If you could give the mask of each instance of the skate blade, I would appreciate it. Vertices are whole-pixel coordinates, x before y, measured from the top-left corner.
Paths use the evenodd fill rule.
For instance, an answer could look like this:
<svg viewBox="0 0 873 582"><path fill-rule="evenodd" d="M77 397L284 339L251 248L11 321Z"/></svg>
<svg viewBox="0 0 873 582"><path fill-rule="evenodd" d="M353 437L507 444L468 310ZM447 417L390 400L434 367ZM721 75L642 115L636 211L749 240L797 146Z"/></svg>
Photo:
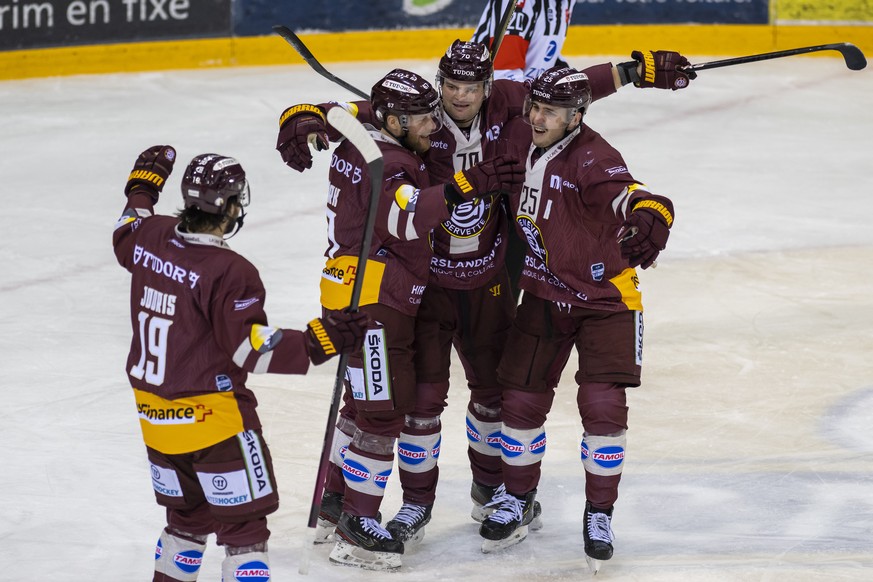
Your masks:
<svg viewBox="0 0 873 582"><path fill-rule="evenodd" d="M535 516L532 520L529 525L530 531L537 531L543 528L543 522L540 516Z"/></svg>
<svg viewBox="0 0 873 582"><path fill-rule="evenodd" d="M528 526L526 525L518 528L506 538L501 540L492 540L484 539L482 544L481 551L484 553L491 553L503 550L518 544L524 540L528 534Z"/></svg>
<svg viewBox="0 0 873 582"><path fill-rule="evenodd" d="M596 575L601 567L603 561L598 560L586 555L586 560L590 569L592 574Z"/></svg>
<svg viewBox="0 0 873 582"><path fill-rule="evenodd" d="M329 556L329 560L333 563L343 565L358 567L364 569L376 571L393 570L401 567L401 554L390 552L376 552L367 550L361 547L342 541L337 541Z"/></svg>
<svg viewBox="0 0 873 582"><path fill-rule="evenodd" d="M404 545L404 550L406 551L414 548L421 544L422 541L425 536L425 528L423 527L417 531L407 540L403 541Z"/></svg>
<svg viewBox="0 0 873 582"><path fill-rule="evenodd" d="M474 505L471 511L471 518L478 523L482 523L487 517L493 513L494 508L487 508L484 506Z"/></svg>
<svg viewBox="0 0 873 582"><path fill-rule="evenodd" d="M335 533L336 524L322 518L318 518L315 530L315 536L313 540L313 544L318 544L333 543L335 539L334 533Z"/></svg>

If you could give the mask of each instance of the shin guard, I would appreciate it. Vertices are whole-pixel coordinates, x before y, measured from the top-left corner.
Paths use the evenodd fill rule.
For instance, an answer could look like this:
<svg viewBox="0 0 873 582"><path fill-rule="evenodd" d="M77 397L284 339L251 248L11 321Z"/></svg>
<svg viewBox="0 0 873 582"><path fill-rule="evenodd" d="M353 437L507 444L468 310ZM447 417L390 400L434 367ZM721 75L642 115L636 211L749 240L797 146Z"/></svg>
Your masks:
<svg viewBox="0 0 873 582"><path fill-rule="evenodd" d="M271 580L271 574L267 552L258 551L236 554L228 554L222 562L222 582L248 582L252 581L267 582Z"/></svg>
<svg viewBox="0 0 873 582"><path fill-rule="evenodd" d="M480 484L490 486L502 484L501 451L501 432L502 424L499 417L499 409L492 415L476 414L468 408L466 416L466 430L468 441L468 456L474 481Z"/></svg>
<svg viewBox="0 0 873 582"><path fill-rule="evenodd" d="M397 443L398 465L401 470L413 473L423 473L436 468L440 452L441 434L441 426L439 417L425 418L414 418L407 416L404 430L400 435Z"/></svg>
<svg viewBox="0 0 873 582"><path fill-rule="evenodd" d="M435 502L435 492L439 477L438 461L441 444L441 426L439 417L417 418L407 416L404 430L400 435L397 444L397 453L400 482L403 490L403 502L426 506Z"/></svg>
<svg viewBox="0 0 873 582"><path fill-rule="evenodd" d="M206 539L199 536L188 535L181 532L171 533L165 529L158 540L155 552L155 567L154 582L193 582L197 580L206 546Z"/></svg>
<svg viewBox="0 0 873 582"><path fill-rule="evenodd" d="M626 433L623 431L615 435L603 436L585 434L580 446L582 462L586 472L596 475L605 476L617 476L622 472L626 446Z"/></svg>
<svg viewBox="0 0 873 582"><path fill-rule="evenodd" d="M541 463L546 447L546 434L543 426L532 429L515 429L507 426L504 422L501 433L501 440L503 476L507 492L525 493L536 489L539 482L541 471Z"/></svg>
<svg viewBox="0 0 873 582"><path fill-rule="evenodd" d="M500 456L501 452L501 432L502 424L498 416L495 416L493 420L483 420L475 416L468 408L466 416L466 428L469 448L487 456Z"/></svg>

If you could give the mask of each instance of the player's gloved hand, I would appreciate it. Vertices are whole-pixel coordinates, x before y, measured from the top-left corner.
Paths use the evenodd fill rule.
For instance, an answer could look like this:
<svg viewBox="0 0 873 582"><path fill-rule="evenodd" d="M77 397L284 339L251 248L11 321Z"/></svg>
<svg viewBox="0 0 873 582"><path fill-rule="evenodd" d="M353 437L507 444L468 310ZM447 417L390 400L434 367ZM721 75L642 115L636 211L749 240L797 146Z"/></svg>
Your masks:
<svg viewBox="0 0 873 582"><path fill-rule="evenodd" d="M672 203L669 199L654 195L636 202L630 215L623 224L618 235L622 257L627 259L630 267L640 266L643 270L653 265L660 252L665 249L673 219L673 208Z"/></svg>
<svg viewBox="0 0 873 582"><path fill-rule="evenodd" d="M287 108L281 115L279 121L280 127L276 147L286 165L297 171L302 172L312 166L312 154L309 148L310 144L316 149L320 151L329 149L329 142L325 122L325 115L319 107L308 104L300 104Z"/></svg>
<svg viewBox="0 0 873 582"><path fill-rule="evenodd" d="M509 154L502 154L495 157L481 162L467 169L456 173L446 189L447 202L451 205L456 205L477 197L483 197L489 193L498 191L513 194L519 192L524 182L525 168L518 158Z"/></svg>
<svg viewBox="0 0 873 582"><path fill-rule="evenodd" d="M142 152L137 159L129 176L124 191L127 196L136 191L141 191L152 197L152 202L156 203L167 179L172 171L176 157L176 151L172 146L164 145L156 145Z"/></svg>
<svg viewBox="0 0 873 582"><path fill-rule="evenodd" d="M635 85L642 88L652 87L664 89L678 90L687 87L690 81L696 78L697 74L693 71L685 71L681 69L690 64L687 58L677 52L657 50L659 51L633 51L631 57L641 65L641 70L639 74L639 78L634 80Z"/></svg>
<svg viewBox="0 0 873 582"><path fill-rule="evenodd" d="M345 310L330 313L327 317L313 319L308 325L305 333L309 357L314 366L323 363L339 353L348 353L361 350L364 336L370 320L366 313L358 311L352 312Z"/></svg>

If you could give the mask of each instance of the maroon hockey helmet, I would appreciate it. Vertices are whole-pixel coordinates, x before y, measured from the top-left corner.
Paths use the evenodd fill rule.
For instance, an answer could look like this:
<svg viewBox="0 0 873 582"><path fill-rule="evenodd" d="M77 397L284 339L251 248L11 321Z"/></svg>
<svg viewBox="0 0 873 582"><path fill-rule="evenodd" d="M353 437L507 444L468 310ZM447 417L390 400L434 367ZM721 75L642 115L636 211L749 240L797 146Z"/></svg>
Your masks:
<svg viewBox="0 0 873 582"><path fill-rule="evenodd" d="M437 85L441 85L444 79L450 79L463 82L485 82L488 91L493 74L493 66L488 48L483 44L475 42L470 42L455 40L440 60L436 77Z"/></svg>
<svg viewBox="0 0 873 582"><path fill-rule="evenodd" d="M592 94L587 75L571 67L553 67L543 73L536 79L529 83L529 92L525 106L525 114L529 111L529 102L534 101L553 106L574 109L581 112L584 116L592 100Z"/></svg>
<svg viewBox="0 0 873 582"><path fill-rule="evenodd" d="M225 214L229 199L237 196L239 205L244 207L249 204L250 192L245 172L239 162L234 158L212 153L195 156L187 167L181 183L182 193L186 208L195 207L202 211L212 214Z"/></svg>
<svg viewBox="0 0 873 582"><path fill-rule="evenodd" d="M381 122L390 114L401 116L405 114L435 114L439 105L439 97L433 86L419 75L403 69L394 69L372 87L371 94L371 104Z"/></svg>

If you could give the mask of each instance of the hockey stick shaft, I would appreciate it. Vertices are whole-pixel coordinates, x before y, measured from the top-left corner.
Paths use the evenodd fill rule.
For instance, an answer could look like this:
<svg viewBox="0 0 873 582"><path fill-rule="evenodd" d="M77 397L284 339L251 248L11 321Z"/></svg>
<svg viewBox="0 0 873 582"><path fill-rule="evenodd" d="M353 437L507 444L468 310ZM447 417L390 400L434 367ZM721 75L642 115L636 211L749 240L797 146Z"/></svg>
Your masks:
<svg viewBox="0 0 873 582"><path fill-rule="evenodd" d="M517 4L517 0L510 0L508 5L503 13L495 31L495 35L491 47L491 59L492 63L495 61L497 53L501 45L507 29Z"/></svg>
<svg viewBox="0 0 873 582"><path fill-rule="evenodd" d="M370 197L368 207L349 308L357 312L363 285L367 261L372 241L383 171L383 160L379 148L360 123L350 114L339 106L328 110L327 117L330 124L347 138L362 154L367 164L370 178ZM325 432L308 523L308 527L312 528L316 527L332 446L334 430L342 393L344 380L349 359L348 354L342 354L339 360Z"/></svg>
<svg viewBox="0 0 873 582"><path fill-rule="evenodd" d="M346 89L365 100L369 100L369 95L331 73L320 63L297 35L287 27L282 25L276 25L272 27L274 31L290 44L313 70L325 78Z"/></svg>
<svg viewBox="0 0 873 582"><path fill-rule="evenodd" d="M861 70L867 65L866 59L862 51L850 43L835 43L829 44L805 47L733 58L690 65L682 69L688 71L698 71L722 67L748 63L821 51L834 50L841 53L848 68L852 70Z"/></svg>

